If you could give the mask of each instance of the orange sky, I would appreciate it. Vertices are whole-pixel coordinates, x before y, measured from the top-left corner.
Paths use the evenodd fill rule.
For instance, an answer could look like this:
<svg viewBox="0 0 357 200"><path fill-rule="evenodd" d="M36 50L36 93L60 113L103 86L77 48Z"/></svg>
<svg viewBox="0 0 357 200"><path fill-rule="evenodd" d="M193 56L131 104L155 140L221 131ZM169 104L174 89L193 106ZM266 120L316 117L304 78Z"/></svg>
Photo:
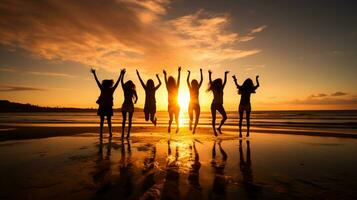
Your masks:
<svg viewBox="0 0 357 200"><path fill-rule="evenodd" d="M96 107L95 101L100 93L88 70L92 67L98 69L99 79L116 79L121 68L127 68L126 80L131 79L136 83L139 96L138 107L144 107L144 92L136 77L135 69L139 69L144 79L153 78L156 83L155 73L158 73L163 81L162 69L165 69L176 78L178 66L183 66L180 91L181 99L187 98L188 92L186 83L187 69L192 71L191 78L199 78L199 69L204 68L204 82L199 97L204 111L208 109L213 96L206 92L208 76L207 70L212 69L214 78L223 78L225 69L230 71L224 97L226 110L236 110L240 98L236 91L231 76L237 74L240 84L246 79L260 75L261 86L252 97L253 109L261 110L320 109L357 109L356 66L356 51L352 44L356 41L357 30L345 22L356 16L347 5L326 4L316 1L307 7L304 3L293 5L286 3L268 5L242 1L229 1L222 3L212 1L202 2L156 0L134 1L124 0L100 2L96 1L52 1L48 2L15 0L0 2L0 99L49 106L80 107ZM165 110L167 106L167 93L164 84L157 93L158 109ZM121 87L115 93L115 107L120 107L123 100ZM307 8L315 10L310 15ZM333 10L332 14L324 11ZM330 29L331 24L336 28ZM320 16L317 20L315 14ZM330 34L325 34L328 29Z"/></svg>

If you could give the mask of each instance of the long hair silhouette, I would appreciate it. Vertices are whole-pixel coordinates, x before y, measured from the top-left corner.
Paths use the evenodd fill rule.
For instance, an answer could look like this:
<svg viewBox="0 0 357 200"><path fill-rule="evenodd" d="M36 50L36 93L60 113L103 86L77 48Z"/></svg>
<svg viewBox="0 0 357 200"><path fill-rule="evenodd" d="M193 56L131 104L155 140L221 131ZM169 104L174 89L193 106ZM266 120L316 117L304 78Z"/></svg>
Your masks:
<svg viewBox="0 0 357 200"><path fill-rule="evenodd" d="M100 83L96 74L96 70L95 69L91 69L91 73L92 73L97 84L100 90L100 95L97 100L96 102L99 106L97 113L97 114L100 118L100 136L102 139L103 135L103 131L104 119L106 116L108 125L110 138L111 136L112 138L112 131L111 118L113 115L113 94L117 87L122 77L121 73L114 85L113 84L113 80L109 79L104 80Z"/></svg>

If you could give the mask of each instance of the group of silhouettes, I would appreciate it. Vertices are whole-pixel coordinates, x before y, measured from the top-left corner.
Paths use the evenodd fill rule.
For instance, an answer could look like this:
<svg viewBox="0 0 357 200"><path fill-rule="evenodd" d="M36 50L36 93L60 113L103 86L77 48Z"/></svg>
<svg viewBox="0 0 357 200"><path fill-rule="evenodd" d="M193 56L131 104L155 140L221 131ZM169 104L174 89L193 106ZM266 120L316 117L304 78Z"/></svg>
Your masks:
<svg viewBox="0 0 357 200"><path fill-rule="evenodd" d="M124 136L124 131L128 115L128 127L127 138L129 138L132 124L132 119L134 111L134 105L138 99L135 84L130 80L124 82L124 78L126 70L122 69L115 85L113 80L103 80L102 83L98 80L95 69L90 69L93 75L101 92L99 97L96 102L99 106L97 114L100 118L100 137L103 137L103 127L105 116L107 119L110 137L112 137L112 131L111 118L113 115L113 95L120 81L124 94L124 101L121 108L123 118L122 125L122 139ZM222 133L221 129L227 119L227 115L223 105L223 93L227 80L227 75L229 71L224 72L224 80L218 78L212 81L212 71L208 70L209 80L209 86L207 91L213 93L213 99L211 104L212 124L214 135L217 136L217 132ZM242 124L244 111L246 112L247 132L247 137L249 137L251 108L250 97L259 86L259 76L256 76L256 86L250 78L246 79L242 85L239 85L235 74L233 80L241 97L239 108L239 137L242 137ZM167 77L167 72L163 70L168 96L168 109L169 117L168 132L170 133L173 120L175 118L176 126L176 134L179 130L179 119L180 107L178 101L178 97L180 82L181 67L179 67L177 80L172 76ZM188 69L187 83L190 93L190 98L188 111L190 120L189 123L189 128L194 135L199 121L200 111L199 94L199 90L203 82L203 72L200 68L200 83L195 78L190 82L190 72ZM159 83L155 86L154 80L150 79L145 84L140 75L138 70L135 71L145 92L145 107L144 105L145 120L150 121L156 126L157 122L156 113L156 99L155 94L161 85L161 81L158 74L156 74ZM222 120L216 130L216 110L222 115ZM193 126L193 116L195 112L195 120Z"/></svg>

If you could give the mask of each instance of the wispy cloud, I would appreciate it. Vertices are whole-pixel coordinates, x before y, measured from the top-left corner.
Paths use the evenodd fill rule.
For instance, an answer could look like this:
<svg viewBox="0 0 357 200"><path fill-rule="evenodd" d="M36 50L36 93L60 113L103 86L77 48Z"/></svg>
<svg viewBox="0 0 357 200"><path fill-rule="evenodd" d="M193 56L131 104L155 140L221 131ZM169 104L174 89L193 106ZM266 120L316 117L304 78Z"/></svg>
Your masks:
<svg viewBox="0 0 357 200"><path fill-rule="evenodd" d="M260 52L260 48L246 49L239 48L237 42L247 42L255 38L252 34L263 31L267 26L257 27L251 31L251 35L241 36L228 28L231 20L228 13L209 13L202 10L195 13L169 20L164 17L167 13L170 1L166 0L150 0L142 1L120 0L109 0L104 3L96 0L78 1L65 0L61 1L11 0L0 1L0 44L10 47L19 47L26 50L35 56L47 59L66 60L78 62L88 65L93 65L112 70L116 70L121 66L141 66L149 68L167 65L171 65L208 62L215 63L250 56Z"/></svg>
<svg viewBox="0 0 357 200"><path fill-rule="evenodd" d="M336 97L339 96L346 96L347 94L347 93L339 91L337 92L333 93L330 95Z"/></svg>
<svg viewBox="0 0 357 200"><path fill-rule="evenodd" d="M4 84L0 85L0 92L11 92L28 91L43 91L46 89L35 87L24 86L12 85L2 85Z"/></svg>
<svg viewBox="0 0 357 200"><path fill-rule="evenodd" d="M3 72L15 72L16 70L16 69L9 67L0 67L0 71Z"/></svg>
<svg viewBox="0 0 357 200"><path fill-rule="evenodd" d="M267 28L269 26L265 25L263 25L252 29L250 32L251 34L252 32L252 34L261 32Z"/></svg>
<svg viewBox="0 0 357 200"><path fill-rule="evenodd" d="M67 74L61 73L45 72L29 71L27 72L26 73L34 75L43 76L59 77L70 78L74 78L75 76Z"/></svg>

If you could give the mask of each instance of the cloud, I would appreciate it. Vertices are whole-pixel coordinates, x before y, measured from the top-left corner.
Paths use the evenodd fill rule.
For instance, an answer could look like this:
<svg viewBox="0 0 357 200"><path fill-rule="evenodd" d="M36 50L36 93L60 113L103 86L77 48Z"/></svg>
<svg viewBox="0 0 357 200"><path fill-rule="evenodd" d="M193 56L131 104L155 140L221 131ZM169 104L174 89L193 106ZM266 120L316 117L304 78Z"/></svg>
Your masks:
<svg viewBox="0 0 357 200"><path fill-rule="evenodd" d="M347 94L347 93L339 91L337 92L333 93L330 95L336 97L339 96L346 96Z"/></svg>
<svg viewBox="0 0 357 200"><path fill-rule="evenodd" d="M269 26L265 25L263 25L252 29L250 32L252 34L261 32L267 28Z"/></svg>
<svg viewBox="0 0 357 200"><path fill-rule="evenodd" d="M28 91L43 91L46 89L34 87L23 86L9 85L0 85L0 92L11 92Z"/></svg>
<svg viewBox="0 0 357 200"><path fill-rule="evenodd" d="M308 97L309 99L314 98L319 98L328 96L329 95L322 93L318 93L320 94L315 94L317 95L313 94Z"/></svg>
<svg viewBox="0 0 357 200"><path fill-rule="evenodd" d="M34 75L44 76L59 77L70 78L74 78L75 76L67 74L61 73L45 72L29 71L30 72L26 72L26 73Z"/></svg>
<svg viewBox="0 0 357 200"><path fill-rule="evenodd" d="M1 67L0 70L0 72L15 72L16 70L14 68L6 67Z"/></svg>
<svg viewBox="0 0 357 200"><path fill-rule="evenodd" d="M164 17L167 13L170 1L166 0L145 0L141 1L121 0L109 0L104 2L93 0L79 0L75 1L69 0L54 1L18 0L2 0L0 4L0 44L4 45L11 49L18 48L24 49L34 56L52 60L64 60L78 62L87 65L101 67L110 70L117 70L123 66L139 66L150 69L154 67L173 66L180 64L191 64L214 63L241 58L259 53L261 49L241 49L237 46L238 42L246 42L255 38L251 35L242 36L230 30L229 26L231 19L227 13L213 14L200 10L195 13L168 20ZM267 26L262 26L252 30L251 34L263 31Z"/></svg>

